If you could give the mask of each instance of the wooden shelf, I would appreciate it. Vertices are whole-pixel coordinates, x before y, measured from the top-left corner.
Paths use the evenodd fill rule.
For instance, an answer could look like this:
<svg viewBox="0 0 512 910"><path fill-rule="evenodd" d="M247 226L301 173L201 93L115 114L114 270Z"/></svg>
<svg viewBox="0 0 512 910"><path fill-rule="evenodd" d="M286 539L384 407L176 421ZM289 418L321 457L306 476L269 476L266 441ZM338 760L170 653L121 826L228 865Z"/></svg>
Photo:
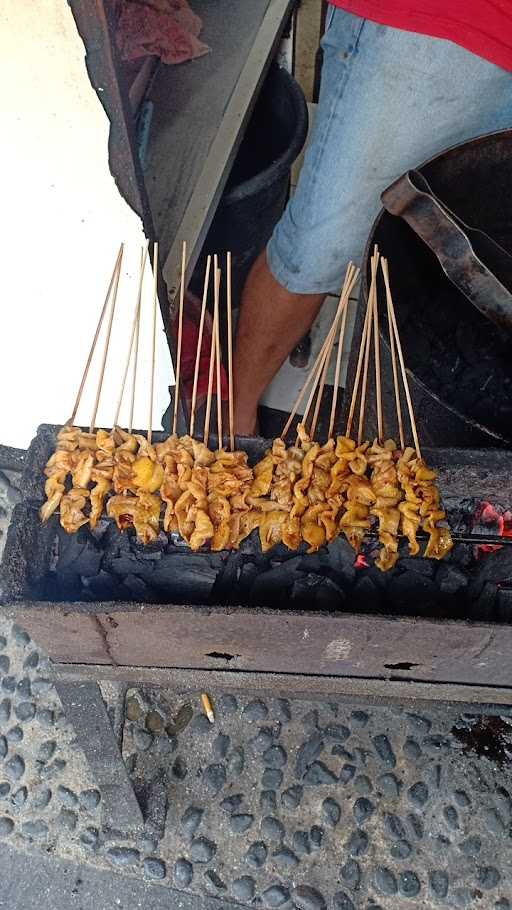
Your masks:
<svg viewBox="0 0 512 910"><path fill-rule="evenodd" d="M188 246L188 275L193 269L226 181L259 89L295 0L216 0L194 0L193 9L203 20L202 38L212 51L202 58L176 66L161 65L147 97L154 105L145 169L145 181L157 236L162 251L163 273L172 308L178 284L182 240L186 239Z"/></svg>

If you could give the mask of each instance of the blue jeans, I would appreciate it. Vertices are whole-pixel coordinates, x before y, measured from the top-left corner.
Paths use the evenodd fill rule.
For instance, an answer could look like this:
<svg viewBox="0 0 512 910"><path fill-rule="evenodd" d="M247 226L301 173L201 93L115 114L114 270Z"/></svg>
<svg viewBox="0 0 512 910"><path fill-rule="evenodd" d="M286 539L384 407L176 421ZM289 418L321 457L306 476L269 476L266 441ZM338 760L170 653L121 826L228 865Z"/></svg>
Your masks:
<svg viewBox="0 0 512 910"><path fill-rule="evenodd" d="M338 8L330 7L322 43L324 55L320 96L314 126L295 193L275 229L267 249L269 267L279 283L293 293L338 293L348 260L359 263L373 221L379 211L381 191L405 171L448 147L487 132L512 127L512 74L449 42L387 27L354 16Z"/></svg>

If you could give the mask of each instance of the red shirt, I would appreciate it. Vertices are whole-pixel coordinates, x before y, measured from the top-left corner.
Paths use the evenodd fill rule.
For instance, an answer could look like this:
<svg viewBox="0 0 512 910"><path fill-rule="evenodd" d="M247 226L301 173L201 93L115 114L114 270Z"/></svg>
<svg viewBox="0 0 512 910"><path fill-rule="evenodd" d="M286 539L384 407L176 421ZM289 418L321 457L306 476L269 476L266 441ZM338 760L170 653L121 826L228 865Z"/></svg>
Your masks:
<svg viewBox="0 0 512 910"><path fill-rule="evenodd" d="M385 25L434 37L451 40L477 55L507 70L512 71L512 0L328 0L333 4L355 15Z"/></svg>

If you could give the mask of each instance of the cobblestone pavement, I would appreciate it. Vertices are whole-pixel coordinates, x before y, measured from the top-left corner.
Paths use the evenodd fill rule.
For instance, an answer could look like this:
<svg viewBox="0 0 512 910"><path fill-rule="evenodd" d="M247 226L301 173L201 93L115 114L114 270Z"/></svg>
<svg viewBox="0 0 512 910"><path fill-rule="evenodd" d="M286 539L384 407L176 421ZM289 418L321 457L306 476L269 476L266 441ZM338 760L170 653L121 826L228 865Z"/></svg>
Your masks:
<svg viewBox="0 0 512 910"><path fill-rule="evenodd" d="M23 630L0 618L0 841L22 850L39 848L47 854L169 886L223 907L236 903L287 910L391 910L397 908L477 907L483 910L512 910L512 709L495 713L488 705L481 714L465 715L454 705L410 713L401 709L269 698L225 695L216 700L214 726L203 715L198 698L184 698L171 691L139 687L122 690L104 687L104 697L122 721L120 734L123 755L146 818L145 830L136 838L102 827L101 798L53 687L48 662ZM0 475L0 533L18 493L8 476Z"/></svg>

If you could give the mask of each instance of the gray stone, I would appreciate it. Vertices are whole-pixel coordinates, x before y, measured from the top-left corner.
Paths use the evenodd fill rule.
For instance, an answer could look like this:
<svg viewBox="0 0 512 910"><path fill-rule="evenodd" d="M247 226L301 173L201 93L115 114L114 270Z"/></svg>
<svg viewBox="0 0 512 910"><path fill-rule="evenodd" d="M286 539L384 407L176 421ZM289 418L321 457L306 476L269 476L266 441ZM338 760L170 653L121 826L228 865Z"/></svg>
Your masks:
<svg viewBox="0 0 512 910"><path fill-rule="evenodd" d="M193 862L202 863L206 863L210 861L217 851L217 847L215 843L205 837L200 837L192 841L190 849L190 856Z"/></svg>
<svg viewBox="0 0 512 910"><path fill-rule="evenodd" d="M407 820L414 835L418 840L422 839L424 835L424 828L423 821L421 817L414 813L408 813Z"/></svg>
<svg viewBox="0 0 512 910"><path fill-rule="evenodd" d="M261 896L263 904L267 907L273 908L277 908L281 906L289 900L289 891L281 885L272 885L263 892Z"/></svg>
<svg viewBox="0 0 512 910"><path fill-rule="evenodd" d="M39 819L38 820L30 821L23 823L21 830L24 837L31 839L41 839L46 837L48 833L48 825L43 820Z"/></svg>
<svg viewBox="0 0 512 910"><path fill-rule="evenodd" d="M318 710L314 709L305 714L302 719L302 723L305 730L309 734L315 734L319 729L319 715Z"/></svg>
<svg viewBox="0 0 512 910"><path fill-rule="evenodd" d="M73 831L76 829L78 819L76 813L69 809L62 808L55 821L58 828L62 830Z"/></svg>
<svg viewBox="0 0 512 910"><path fill-rule="evenodd" d="M243 802L243 794L235 794L222 800L219 807L229 814L232 814L238 811ZM195 810L197 811L203 813L203 810Z"/></svg>
<svg viewBox="0 0 512 910"><path fill-rule="evenodd" d="M431 893L438 899L442 899L446 897L448 892L449 881L448 874L442 870L431 870L429 873L429 885Z"/></svg>
<svg viewBox="0 0 512 910"><path fill-rule="evenodd" d="M236 776L242 773L245 763L245 758L243 748L238 747L232 751L228 757L226 763L227 771L230 776Z"/></svg>
<svg viewBox="0 0 512 910"><path fill-rule="evenodd" d="M354 790L362 795L370 795L373 791L373 786L369 778L365 775L358 775L354 780L353 784Z"/></svg>
<svg viewBox="0 0 512 910"><path fill-rule="evenodd" d="M237 700L233 695L225 694L220 697L217 702L216 706L219 711L224 715L231 715L235 713L238 709L238 704Z"/></svg>
<svg viewBox="0 0 512 910"><path fill-rule="evenodd" d="M207 767L203 773L202 779L208 791L214 796L218 794L224 786L226 781L226 770L223 764L212 764Z"/></svg>
<svg viewBox="0 0 512 910"><path fill-rule="evenodd" d="M314 761L309 767L305 774L303 779L305 783L312 785L320 785L333 784L337 783L338 779L334 773L322 761Z"/></svg>
<svg viewBox="0 0 512 910"><path fill-rule="evenodd" d="M277 703L280 717L283 722L290 722L292 717L290 702L286 699L277 699Z"/></svg>
<svg viewBox="0 0 512 910"><path fill-rule="evenodd" d="M378 776L377 783L383 795L384 796L390 798L396 798L400 795L401 783L395 775L391 773Z"/></svg>
<svg viewBox="0 0 512 910"><path fill-rule="evenodd" d="M7 756L8 752L8 744L7 739L4 735L0 735L0 760L3 760Z"/></svg>
<svg viewBox="0 0 512 910"><path fill-rule="evenodd" d="M350 889L355 891L359 889L361 881L361 868L358 862L354 859L350 859L345 862L340 871L343 880Z"/></svg>
<svg viewBox="0 0 512 910"><path fill-rule="evenodd" d="M478 871L478 885L486 890L490 890L496 887L499 883L501 879L500 872L495 867L489 866L481 867Z"/></svg>
<svg viewBox="0 0 512 910"><path fill-rule="evenodd" d="M412 728L419 734L425 736L430 732L431 726L431 722L429 719L419 715L411 713L406 715L407 721Z"/></svg>
<svg viewBox="0 0 512 910"><path fill-rule="evenodd" d="M40 775L42 779L48 779L52 778L61 773L64 769L66 765L65 760L61 759L55 759L51 764L47 764L43 765L40 771Z"/></svg>
<svg viewBox="0 0 512 910"><path fill-rule="evenodd" d="M495 836L504 837L507 835L507 828L500 814L495 810L491 808L486 808L482 810L482 816L485 823L490 832Z"/></svg>
<svg viewBox="0 0 512 910"><path fill-rule="evenodd" d="M52 797L52 792L50 788L44 788L39 791L35 793L32 799L32 804L34 808L38 809L42 809L46 807L50 802Z"/></svg>
<svg viewBox="0 0 512 910"><path fill-rule="evenodd" d="M98 845L99 839L99 833L97 829L93 827L88 827L80 834L80 840L87 848L94 849Z"/></svg>
<svg viewBox="0 0 512 910"><path fill-rule="evenodd" d="M46 762L50 760L53 756L56 750L57 746L56 742L53 740L42 742L39 748L37 754L37 760L42 762Z"/></svg>
<svg viewBox="0 0 512 910"><path fill-rule="evenodd" d="M65 806L70 807L74 807L78 805L78 798L76 794L70 789L66 787L62 786L58 786L57 791L58 796Z"/></svg>
<svg viewBox="0 0 512 910"><path fill-rule="evenodd" d="M101 798L100 792L95 789L88 789L83 791L79 795L79 800L80 806L88 812L91 813L97 808L100 802Z"/></svg>
<svg viewBox="0 0 512 910"><path fill-rule="evenodd" d="M391 896L396 894L398 889L396 878L392 871L390 869L381 866L377 868L374 877L374 885L381 894Z"/></svg>
<svg viewBox="0 0 512 910"><path fill-rule="evenodd" d="M310 841L312 849L316 850L321 848L323 842L324 834L325 833L323 828L317 825L313 825L310 830Z"/></svg>
<svg viewBox="0 0 512 910"><path fill-rule="evenodd" d="M459 806L459 807L463 808L467 808L472 804L466 792L462 790L456 790L453 795L455 800Z"/></svg>
<svg viewBox="0 0 512 910"><path fill-rule="evenodd" d="M425 805L429 797L429 793L427 785L423 781L419 781L409 788L408 793L408 797L410 801L417 806L422 807Z"/></svg>
<svg viewBox="0 0 512 910"><path fill-rule="evenodd" d="M360 826L366 823L373 814L375 810L375 806L370 800L365 797L359 797L355 802L353 808L353 814L357 825Z"/></svg>
<svg viewBox="0 0 512 910"><path fill-rule="evenodd" d="M406 840L399 840L392 844L389 851L392 858L399 860L404 860L410 857L413 851L411 844Z"/></svg>
<svg viewBox="0 0 512 910"><path fill-rule="evenodd" d="M324 735L329 738L335 740L339 742L343 742L348 739L351 734L350 730L347 726L340 724L331 724L324 728Z"/></svg>
<svg viewBox="0 0 512 910"><path fill-rule="evenodd" d="M353 857L359 857L363 855L367 852L369 844L369 839L367 834L362 830L358 829L351 834L346 846L347 852Z"/></svg>
<svg viewBox="0 0 512 910"><path fill-rule="evenodd" d="M0 650L6 647L7 645L7 640L4 635L0 635Z"/></svg>
<svg viewBox="0 0 512 910"><path fill-rule="evenodd" d="M326 910L326 903L324 897L319 891L308 885L300 885L293 889L292 897L294 905L299 910Z"/></svg>
<svg viewBox="0 0 512 910"><path fill-rule="evenodd" d="M309 836L307 832L303 830L294 831L293 840L293 846L296 854L300 856L309 855L311 852L311 848Z"/></svg>
<svg viewBox="0 0 512 910"><path fill-rule="evenodd" d="M277 819L271 816L267 816L262 819L260 827L262 836L265 840L281 842L285 835L285 829L283 824Z"/></svg>
<svg viewBox="0 0 512 910"><path fill-rule="evenodd" d="M180 858L175 863L173 872L174 882L178 888L185 888L189 886L192 881L193 875L193 864L184 858Z"/></svg>
<svg viewBox="0 0 512 910"><path fill-rule="evenodd" d="M408 738L405 743L403 747L403 752L407 759L411 761L418 761L421 756L421 749L418 743L412 738Z"/></svg>
<svg viewBox="0 0 512 910"><path fill-rule="evenodd" d="M0 724L5 724L9 721L11 713L11 702L8 698L4 698L0 703Z"/></svg>
<svg viewBox="0 0 512 910"><path fill-rule="evenodd" d="M42 727L49 728L55 724L55 711L48 709L38 709L36 713L36 719Z"/></svg>
<svg viewBox="0 0 512 910"><path fill-rule="evenodd" d="M15 710L16 717L22 722L27 722L33 719L36 713L36 709L34 703L27 701L23 701L16 705Z"/></svg>
<svg viewBox="0 0 512 910"><path fill-rule="evenodd" d="M234 880L231 885L231 893L237 900L243 903L249 903L253 899L255 892L255 880L250 876L243 875L239 878Z"/></svg>
<svg viewBox="0 0 512 910"><path fill-rule="evenodd" d="M261 780L262 787L266 789L277 789L281 786L283 779L283 772L278 769L266 768L263 773Z"/></svg>
<svg viewBox="0 0 512 910"><path fill-rule="evenodd" d="M399 874L398 879L398 888L400 893L409 898L415 897L420 893L421 887L420 881L415 873L409 869Z"/></svg>
<svg viewBox="0 0 512 910"><path fill-rule="evenodd" d="M449 828L453 830L458 830L459 826L458 814L456 808L452 805L448 805L443 810L443 815L446 822Z"/></svg>
<svg viewBox="0 0 512 910"><path fill-rule="evenodd" d="M206 734L212 732L212 726L209 721L205 714L201 713L195 716L190 725L190 730L195 733Z"/></svg>
<svg viewBox="0 0 512 910"><path fill-rule="evenodd" d="M372 738L377 755L380 759L387 767L392 768L396 767L396 758L388 738L385 734L380 734Z"/></svg>
<svg viewBox="0 0 512 910"><path fill-rule="evenodd" d="M136 727L133 732L133 738L136 749L140 752L144 752L148 750L151 746L153 742L153 737L150 732L142 728Z"/></svg>
<svg viewBox="0 0 512 910"><path fill-rule="evenodd" d="M1 687L6 691L12 693L15 691L16 685L16 680L14 676L5 676L1 682ZM0 706L1 709L1 703Z"/></svg>
<svg viewBox="0 0 512 910"><path fill-rule="evenodd" d="M331 749L331 755L340 757L344 759L349 762L354 762L354 753L345 748L342 744L336 743Z"/></svg>
<svg viewBox="0 0 512 910"><path fill-rule="evenodd" d="M39 664L39 655L37 651L32 651L26 658L23 663L23 667L26 669L36 669Z"/></svg>
<svg viewBox="0 0 512 910"><path fill-rule="evenodd" d="M341 815L341 809L338 803L333 798L326 798L322 804L322 817L325 822L334 828L339 822Z"/></svg>
<svg viewBox="0 0 512 910"><path fill-rule="evenodd" d="M52 690L53 684L51 680L39 677L32 681L31 685L31 689L33 694L39 696L47 694Z"/></svg>
<svg viewBox="0 0 512 910"><path fill-rule="evenodd" d="M362 728L366 726L369 719L369 715L365 712L361 710L355 710L351 712L351 717L353 725Z"/></svg>
<svg viewBox="0 0 512 910"><path fill-rule="evenodd" d="M248 741L250 746L256 753L263 753L273 744L273 734L271 728L267 727L261 727L257 734L253 738Z"/></svg>
<svg viewBox="0 0 512 910"><path fill-rule="evenodd" d="M230 824L231 830L235 833L244 833L251 827L254 821L254 816L250 814L234 814L230 816Z"/></svg>
<svg viewBox="0 0 512 910"><path fill-rule="evenodd" d="M333 899L333 910L356 910L355 906L353 902L346 892L342 891L339 891L334 894Z"/></svg>
<svg viewBox="0 0 512 910"><path fill-rule="evenodd" d="M8 776L13 780L18 780L22 777L25 772L25 763L22 757L18 755L15 755L6 763L5 768Z"/></svg>
<svg viewBox="0 0 512 910"><path fill-rule="evenodd" d="M203 874L208 884L212 886L217 892L226 890L226 886L222 879L218 875L214 870L208 870Z"/></svg>
<svg viewBox="0 0 512 910"><path fill-rule="evenodd" d="M507 898L502 897L496 901L495 906L495 910L512 910L512 906L510 902Z"/></svg>
<svg viewBox="0 0 512 910"><path fill-rule="evenodd" d="M354 765L347 763L342 767L339 778L339 782L345 785L349 783L353 779L357 769Z"/></svg>
<svg viewBox="0 0 512 910"><path fill-rule="evenodd" d="M0 799L3 799L2 800L6 798L10 792L11 788L9 783L5 782L1 782L0 785Z"/></svg>
<svg viewBox="0 0 512 910"><path fill-rule="evenodd" d="M0 655L0 676L4 676L8 674L10 666L10 661L8 655Z"/></svg>
<svg viewBox="0 0 512 910"><path fill-rule="evenodd" d="M165 724L164 719L159 711L151 710L146 714L145 724L148 731L153 734L158 736L163 732Z"/></svg>
<svg viewBox="0 0 512 910"><path fill-rule="evenodd" d="M281 793L281 802L284 807L290 810L294 810L300 805L303 795L303 787L300 785L293 785Z"/></svg>
<svg viewBox="0 0 512 910"><path fill-rule="evenodd" d="M129 866L139 862L140 856L139 851L135 849L126 847L113 847L108 850L108 855L114 865L121 866Z"/></svg>
<svg viewBox="0 0 512 910"><path fill-rule="evenodd" d="M298 779L302 778L311 764L321 753L324 747L324 742L320 733L316 733L303 743L299 749L296 762L295 772Z"/></svg>
<svg viewBox="0 0 512 910"><path fill-rule="evenodd" d="M287 871L288 869L296 867L299 863L299 860L297 856L293 851L286 847L283 847L273 853L272 856L278 866L280 866L283 871Z"/></svg>
<svg viewBox="0 0 512 910"><path fill-rule="evenodd" d="M24 630L16 624L12 626L11 633L14 639L17 644L23 647L30 643L30 637L25 630Z"/></svg>
<svg viewBox="0 0 512 910"><path fill-rule="evenodd" d="M251 723L252 723L264 720L268 715L268 709L265 703L260 699L254 699L245 706L242 712L243 719Z"/></svg>
<svg viewBox="0 0 512 910"><path fill-rule="evenodd" d="M279 745L274 745L267 749L263 756L263 760L266 766L270 768L283 768L287 762L287 754L284 748Z"/></svg>
<svg viewBox="0 0 512 910"><path fill-rule="evenodd" d="M14 828L14 821L10 818L6 816L0 816L0 836L1 838L9 836L13 832Z"/></svg>
<svg viewBox="0 0 512 910"><path fill-rule="evenodd" d="M165 878L166 874L166 866L163 861L156 857L148 857L144 859L143 867L145 876L151 879L161 880Z"/></svg>
<svg viewBox="0 0 512 910"><path fill-rule="evenodd" d="M195 806L189 806L181 817L181 827L187 839L192 839L202 821L204 810Z"/></svg>
<svg viewBox="0 0 512 910"><path fill-rule="evenodd" d="M273 812L277 807L277 800L275 791L271 790L262 790L260 793L259 805L262 812L267 813Z"/></svg>
<svg viewBox="0 0 512 910"><path fill-rule="evenodd" d="M28 797L28 792L27 787L21 787L13 794L12 799L13 804L19 809L23 807Z"/></svg>
<svg viewBox="0 0 512 910"><path fill-rule="evenodd" d="M27 676L18 681L16 688L16 693L19 699L23 699L26 700L30 699L32 693L31 690L31 681Z"/></svg>
<svg viewBox="0 0 512 910"><path fill-rule="evenodd" d="M228 752L230 745L230 737L227 735L219 733L215 739L213 743L213 750L216 757L221 759L225 758Z"/></svg>
<svg viewBox="0 0 512 910"><path fill-rule="evenodd" d="M250 845L245 856L245 860L247 864L256 869L261 868L266 861L268 853L265 843L261 842L255 842Z"/></svg>

